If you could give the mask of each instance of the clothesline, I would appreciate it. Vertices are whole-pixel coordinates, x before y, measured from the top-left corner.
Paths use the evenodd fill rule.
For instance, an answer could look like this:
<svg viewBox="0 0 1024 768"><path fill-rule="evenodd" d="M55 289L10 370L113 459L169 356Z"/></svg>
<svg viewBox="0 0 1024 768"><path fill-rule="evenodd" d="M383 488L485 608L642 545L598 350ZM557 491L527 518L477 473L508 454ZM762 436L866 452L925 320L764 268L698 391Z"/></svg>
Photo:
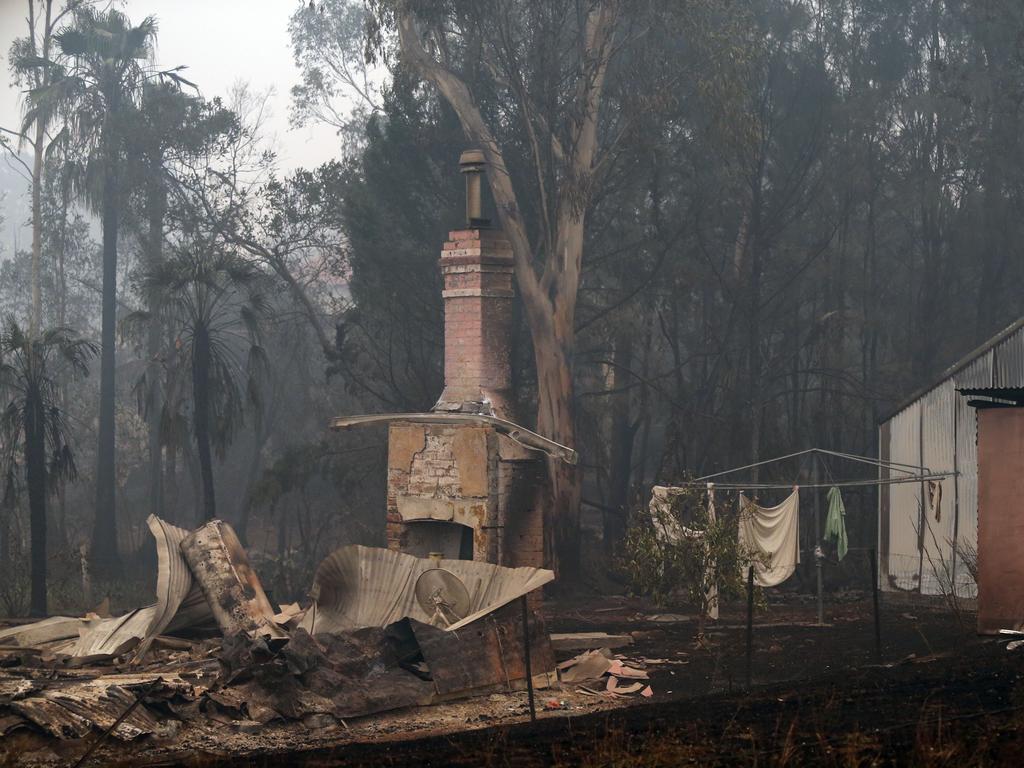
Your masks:
<svg viewBox="0 0 1024 768"><path fill-rule="evenodd" d="M930 468L923 466L891 461L885 461L875 458L818 448L810 448L782 456L764 460L743 466L706 475L696 479L693 483L711 480L718 477L799 457L809 454L822 454L895 471L918 479L921 473L930 473ZM785 485L771 487L792 487ZM949 476L948 472L943 477Z"/></svg>
<svg viewBox="0 0 1024 768"><path fill-rule="evenodd" d="M819 489L835 487L860 487L890 485L905 483L920 483L932 480L940 480L960 474L955 472L950 472L885 479L854 480L820 483L711 483L717 490L754 490L791 489L795 486L805 489ZM706 487L709 483L702 478L690 481L683 481L677 485L689 487L697 486Z"/></svg>

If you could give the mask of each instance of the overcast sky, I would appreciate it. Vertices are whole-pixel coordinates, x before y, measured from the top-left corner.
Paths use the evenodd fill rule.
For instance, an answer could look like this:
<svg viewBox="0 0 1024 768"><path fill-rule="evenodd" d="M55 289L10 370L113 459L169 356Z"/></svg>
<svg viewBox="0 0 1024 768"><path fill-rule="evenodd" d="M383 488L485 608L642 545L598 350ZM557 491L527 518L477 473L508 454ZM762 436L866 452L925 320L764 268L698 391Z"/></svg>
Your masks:
<svg viewBox="0 0 1024 768"><path fill-rule="evenodd" d="M240 80L246 81L258 92L273 89L266 129L273 136L282 170L314 166L337 155L339 143L332 130L321 126L292 130L288 124L289 90L299 79L292 60L287 27L289 17L300 4L300 0L129 0L118 5L134 23L152 14L159 20L157 62L162 68L185 64L189 69L182 74L198 84L204 97L226 96L231 86ZM13 39L25 34L26 0L0 0L0 126L17 127L20 114L19 93L11 83L7 55ZM7 222L3 231L8 232L12 222Z"/></svg>

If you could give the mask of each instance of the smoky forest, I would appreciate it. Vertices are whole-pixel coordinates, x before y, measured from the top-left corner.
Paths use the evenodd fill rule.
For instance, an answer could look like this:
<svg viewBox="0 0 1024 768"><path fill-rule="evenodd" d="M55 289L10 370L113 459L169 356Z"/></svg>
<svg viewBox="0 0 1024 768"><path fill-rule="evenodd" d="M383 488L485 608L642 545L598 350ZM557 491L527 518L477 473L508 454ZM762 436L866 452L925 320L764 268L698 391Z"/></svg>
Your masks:
<svg viewBox="0 0 1024 768"><path fill-rule="evenodd" d="M985 448L1024 402L1024 335L1010 354L1024 310L1024 4L1016 0L306 0L213 4L149 0L0 0L0 638L0 667L125 670L129 623L133 665L219 662L221 678L185 716L178 687L153 710L154 683L117 683L140 739L158 731L155 712L250 739L259 727L330 728L353 740L345 719L426 702L409 681L341 702L341 682L313 683L352 628L410 626L423 655L394 669L443 697L493 680L453 687L431 654L463 623L522 597L525 673L502 672L497 715L470 708L431 728L504 717L528 692L531 721L538 669L557 687L537 691L536 708L554 724L564 708L622 708L685 695L731 696L762 674L766 684L838 670L849 647L861 666L959 647L964 633L1024 630L1019 601L989 626L984 556L985 512L1010 502L995 456L1024 456L1024 446ZM576 734L550 729L500 737L514 765L764 764L842 764L823 744L887 707L861 699L814 739L805 720L721 752L723 714L636 743L595 731L586 763ZM230 694L258 652L240 641L265 643L326 705ZM856 748L914 764L1011 764L996 730L962 737L947 763L925 761L921 737L888 736ZM0 734L25 731L43 745L58 729L0 678ZM431 746L403 747L388 764L469 764L497 743L474 735L442 762ZM363 604L338 586L356 572L378 608L423 571L407 608L353 620ZM901 666L870 689L913 702L923 668ZM127 738L112 715L77 734L101 754ZM399 720L365 733L349 764L381 764L372 740L416 727ZM968 381L954 365L995 345L995 374ZM948 377L949 453L926 392ZM957 691L985 689L984 664L956 659ZM279 692L283 662L262 661L246 685ZM1024 526L1006 521L1003 550L1024 552ZM54 619L77 623L62 636L23 634ZM772 718L748 703L739 719L755 730ZM222 554L238 582L211 588ZM194 609L214 616L197 635L182 616ZM968 408L964 387L1003 393ZM483 618L518 628L518 606ZM755 640L749 616L783 634ZM484 600L474 566L495 568ZM87 633L120 616L101 644ZM624 641L573 640L598 629ZM793 629L813 651L793 654ZM759 528L762 513L790 528Z"/></svg>

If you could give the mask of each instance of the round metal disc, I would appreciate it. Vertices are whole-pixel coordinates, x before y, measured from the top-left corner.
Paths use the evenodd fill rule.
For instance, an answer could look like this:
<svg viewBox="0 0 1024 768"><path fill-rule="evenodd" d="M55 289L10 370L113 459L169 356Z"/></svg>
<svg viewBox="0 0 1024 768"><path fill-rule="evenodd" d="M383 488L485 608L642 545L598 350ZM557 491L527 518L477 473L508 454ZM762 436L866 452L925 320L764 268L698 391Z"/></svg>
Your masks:
<svg viewBox="0 0 1024 768"><path fill-rule="evenodd" d="M461 580L450 571L439 568L422 571L416 582L414 589L417 602L433 623L442 626L447 626L460 620L470 613L470 597L467 589Z"/></svg>

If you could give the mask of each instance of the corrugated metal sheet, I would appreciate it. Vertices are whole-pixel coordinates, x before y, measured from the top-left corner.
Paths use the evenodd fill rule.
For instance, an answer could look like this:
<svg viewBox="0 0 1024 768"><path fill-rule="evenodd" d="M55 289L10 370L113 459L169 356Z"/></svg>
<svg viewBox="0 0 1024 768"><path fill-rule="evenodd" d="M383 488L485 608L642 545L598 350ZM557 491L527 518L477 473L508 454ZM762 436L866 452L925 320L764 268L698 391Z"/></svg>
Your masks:
<svg viewBox="0 0 1024 768"><path fill-rule="evenodd" d="M924 594L938 595L948 593L952 588L954 577L953 543L955 534L955 490L953 477L939 482L942 495L941 503L935 511L927 509L922 517L922 550L923 554L921 590ZM953 472L955 447L953 436L955 401L957 397L953 380L947 380L927 394L921 401L922 464L934 473ZM927 507L929 494L925 493L924 497Z"/></svg>
<svg viewBox="0 0 1024 768"><path fill-rule="evenodd" d="M1018 330L994 347L992 351L993 357L993 387L1019 387L1024 385L1024 328Z"/></svg>
<svg viewBox="0 0 1024 768"><path fill-rule="evenodd" d="M363 627L381 627L407 616L428 623L431 618L417 602L414 590L417 578L426 570L441 567L457 576L467 588L470 599L470 614L447 629L455 630L554 579L554 574L549 570L526 567L509 568L482 562L443 559L439 566L431 560L385 549L351 545L338 550L324 560L318 568L310 593L315 603L305 614L300 626L310 632L337 632Z"/></svg>
<svg viewBox="0 0 1024 768"><path fill-rule="evenodd" d="M920 499L920 485L916 483L891 484L889 493L890 505L888 568L888 582L882 585L883 589L916 590L919 585L921 558L918 542L918 534ZM921 401L917 401L890 419L890 461L914 465L920 464Z"/></svg>
<svg viewBox="0 0 1024 768"><path fill-rule="evenodd" d="M964 597L976 597L977 586L969 570L974 566L969 561L976 557L977 545L978 499L977 424L976 412L963 397L958 397L956 404L955 444L958 475L955 479L957 512L957 545L955 575L957 594Z"/></svg>
<svg viewBox="0 0 1024 768"><path fill-rule="evenodd" d="M992 351L990 350L967 365L953 377L957 388L973 388L988 387L992 385L993 371L993 358Z"/></svg>

